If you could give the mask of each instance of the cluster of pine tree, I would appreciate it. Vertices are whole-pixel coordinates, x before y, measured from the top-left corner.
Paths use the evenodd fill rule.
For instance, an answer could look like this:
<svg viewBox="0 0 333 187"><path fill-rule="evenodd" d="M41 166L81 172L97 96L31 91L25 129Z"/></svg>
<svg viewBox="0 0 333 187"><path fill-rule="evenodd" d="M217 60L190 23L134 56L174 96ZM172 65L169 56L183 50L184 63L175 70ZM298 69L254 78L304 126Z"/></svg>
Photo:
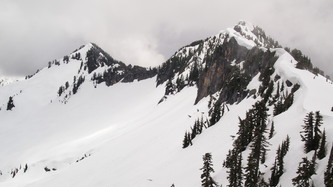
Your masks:
<svg viewBox="0 0 333 187"><path fill-rule="evenodd" d="M310 180L312 175L316 174L315 172L315 168L316 162L315 164L315 159L310 160L309 161L307 157L303 157L301 163L300 161L299 166L296 172L297 176L296 177L292 179L292 183L294 186L301 187L307 187L314 186L313 181L311 182ZM315 153L314 156L315 158Z"/></svg>
<svg viewBox="0 0 333 187"><path fill-rule="evenodd" d="M67 55L63 57L63 63L66 63L66 65L69 61L69 55L68 57Z"/></svg>
<svg viewBox="0 0 333 187"><path fill-rule="evenodd" d="M234 142L232 151L230 150L222 166L227 168L229 186L235 187L243 185L243 179L245 179L244 186L255 186L260 184L262 185L267 184L261 177L259 169L260 164L265 163L266 157L266 153L268 145L269 145L267 135L268 134L270 139L274 133L274 127L272 124L270 133L268 133L267 125L268 109L266 105L267 100L263 99L260 101L256 102L250 110L246 114L246 119L240 119L239 127L239 131L237 133L238 136ZM251 150L247 159L247 166L244 168L242 168L242 153L248 146Z"/></svg>
<svg viewBox="0 0 333 187"><path fill-rule="evenodd" d="M248 161L247 166L246 168L245 166L245 181L244 185L247 186L254 186L258 184L260 177L259 166L265 162L266 158L266 154L267 148L269 144L267 140L266 133L267 135L267 116L268 118L267 110L268 110L265 102L261 101L255 104L253 110L254 108L254 113L255 119L254 119L252 143L250 146L251 150L247 160Z"/></svg>
<svg viewBox="0 0 333 187"><path fill-rule="evenodd" d="M196 61L192 64L194 65L191 67L189 75L188 75L184 78L185 77L181 74L182 75L178 76L175 83L173 83L172 78L171 76L167 81L165 91L165 95L175 94L176 93L181 91L184 87L189 86L193 86L198 82L199 78L199 74L201 70L201 66L200 68L198 64Z"/></svg>
<svg viewBox="0 0 333 187"><path fill-rule="evenodd" d="M25 173L26 173L28 169L28 165L26 163L25 166L22 168L22 166L21 164L19 168L15 168L11 170L10 175L11 173L12 178L14 178L21 169L23 169L24 174ZM1 172L0 170L0 174L1 176Z"/></svg>
<svg viewBox="0 0 333 187"><path fill-rule="evenodd" d="M309 112L306 116L304 120L303 130L301 133L302 142L303 140L305 143L304 149L306 153L307 153L313 150L315 151L319 148L320 142L322 138L322 133L320 129L320 127L323 123L323 118L319 111L314 112Z"/></svg>
<svg viewBox="0 0 333 187"><path fill-rule="evenodd" d="M49 61L48 63L48 67L49 69L52 65L53 64L59 66L60 65L60 61L59 61L55 59L56 60L51 61L53 62ZM64 63L67 61L63 60ZM65 55L64 59L66 57ZM68 64L68 59L67 62Z"/></svg>
<svg viewBox="0 0 333 187"><path fill-rule="evenodd" d="M68 96L66 93L65 98L69 97L72 93L75 94L76 94L78 90L81 85L85 80L85 77L81 75L81 77L80 75L78 79L76 76L74 76L73 81L73 87L71 91L69 91ZM70 86L68 81L66 81L65 85L60 86L57 93L58 93L59 98L69 87Z"/></svg>
<svg viewBox="0 0 333 187"><path fill-rule="evenodd" d="M278 86L277 91L274 98L274 103L273 115L275 116L280 114L285 111L289 109L289 107L293 104L294 98L294 93L299 89L300 85L296 84L295 84L291 90L291 93L287 94L289 93L284 94L281 96L280 97L279 90L279 83ZM284 89L284 84L282 84L280 91L281 93Z"/></svg>
<svg viewBox="0 0 333 187"><path fill-rule="evenodd" d="M266 132L267 123L267 115L268 117L267 111L268 109L266 105L263 101L257 101L250 110L246 112L246 116L243 120L239 118L239 129L237 133L238 137L237 138L234 142L234 147L237 147L240 151L244 151L249 144L253 141L256 136ZM260 129L257 128L262 128Z"/></svg>
<svg viewBox="0 0 333 187"><path fill-rule="evenodd" d="M193 144L192 141L197 135L201 134L204 128L207 128L206 123L203 119L203 117L202 116L200 121L198 118L195 122L193 127L191 127L191 131L189 132L185 132L185 135L183 141L183 148L185 148Z"/></svg>
<svg viewBox="0 0 333 187"><path fill-rule="evenodd" d="M29 79L35 75L40 71L38 68L37 70L34 74L25 76L25 80Z"/></svg>
<svg viewBox="0 0 333 187"><path fill-rule="evenodd" d="M76 76L74 76L73 88L72 92L73 90L73 94L76 94L78 90L78 89L83 82L85 81L85 77L83 76L79 76L79 77L76 82Z"/></svg>
<svg viewBox="0 0 333 187"><path fill-rule="evenodd" d="M273 187L278 185L280 178L283 175L284 171L284 160L283 160L289 149L290 141L290 139L288 135L286 139L286 140L283 141L281 145L281 146L278 147L276 154L277 154L275 159L273 167L271 169L272 172L269 181L270 186Z"/></svg>
<svg viewBox="0 0 333 187"><path fill-rule="evenodd" d="M243 173L242 162L242 152L236 148L235 148L229 151L227 158L223 163L223 167L229 168L227 172L228 174L227 180L228 178L229 186L232 187L237 187L242 186Z"/></svg>
<svg viewBox="0 0 333 187"><path fill-rule="evenodd" d="M70 57L73 59L80 60L81 58L81 54L80 53L76 53Z"/></svg>
<svg viewBox="0 0 333 187"><path fill-rule="evenodd" d="M326 155L326 136L325 129L322 133L320 127L323 123L323 118L319 111L314 112L309 112L306 116L304 120L303 131L301 131L301 138L305 143L304 148L304 152L309 153L310 151L314 151L312 159L310 160L306 157L302 158L302 160L299 164L297 171L297 176L292 179L293 185L301 187L307 187L314 186L313 182L311 179L312 175L316 174L316 162L317 158L322 160ZM331 168L332 162L332 158L330 158L328 164L327 169L325 173L329 173L329 175L325 175L324 181L326 186L331 187L329 184L333 184L328 181L333 180Z"/></svg>
<svg viewBox="0 0 333 187"><path fill-rule="evenodd" d="M216 124L221 118L224 114L226 108L228 109L227 105L223 104L219 104L219 102L215 102L213 106L209 111L209 115L210 117L209 122L207 119L205 122L202 116L200 120L198 119L196 120L194 126L192 127L190 132L185 132L184 138L183 141L183 148L185 148L193 144L192 141L197 135L201 134L204 128L208 128ZM209 105L211 105L212 101L211 100Z"/></svg>
<svg viewBox="0 0 333 187"><path fill-rule="evenodd" d="M60 97L63 93L65 90L69 88L69 84L67 80L64 86L60 86L58 90L58 96Z"/></svg>
<svg viewBox="0 0 333 187"><path fill-rule="evenodd" d="M266 34L263 29L257 26L256 26L252 32L255 34L260 41L261 42L263 42L264 46L268 48L279 48L282 46L276 41L274 41L274 39L266 35ZM255 42L258 46L260 44L258 40L256 38Z"/></svg>
<svg viewBox="0 0 333 187"><path fill-rule="evenodd" d="M222 104L218 101L217 101L211 106L213 101L212 100L213 97L211 95L210 100L208 106L210 108L209 113L210 118L209 121L208 127L210 127L216 124L221 118L224 114L226 109L229 110L228 106L224 103Z"/></svg>

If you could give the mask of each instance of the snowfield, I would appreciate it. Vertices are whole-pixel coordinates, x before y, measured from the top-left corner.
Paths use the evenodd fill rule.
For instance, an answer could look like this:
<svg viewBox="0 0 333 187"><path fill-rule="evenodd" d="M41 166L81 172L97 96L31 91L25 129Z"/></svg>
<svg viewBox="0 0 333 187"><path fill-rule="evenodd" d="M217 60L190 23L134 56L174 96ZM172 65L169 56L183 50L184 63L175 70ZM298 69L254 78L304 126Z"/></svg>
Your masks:
<svg viewBox="0 0 333 187"><path fill-rule="evenodd" d="M185 87L181 92L170 96L158 105L165 92L165 84L156 87L156 77L131 83L118 83L109 87L102 83L95 86L88 76L76 94L71 96L66 104L61 102L61 98L57 94L59 88L67 81L72 81L80 66L80 61L71 58L70 63L43 69L31 78L0 87L0 187L46 187L71 186L90 187L94 186L117 187L154 187L167 186L192 187L201 185L202 156L208 152L212 153L215 172L213 178L225 187L228 183L226 170L222 164L238 130L239 118L244 118L245 114L259 98L247 97L238 104L228 105L229 109L217 124L207 129L193 140L193 146L181 149L185 131L189 131L195 120L202 117L208 118L208 97L201 100L198 104L194 105L197 92L197 87ZM326 130L328 152L332 146L333 138L333 87L332 82L321 76L317 76L307 71L295 68L296 61L282 49L275 49L278 59L274 66L276 71L272 76L281 75L280 83L290 80L293 84L299 83L301 87L295 94L294 104L286 111L276 116L269 116L269 122L274 121L276 133L269 141L270 145L265 165L260 168L268 182L278 146L289 135L291 139L290 148L285 158L285 172L281 177L279 186L292 186L291 179L295 177L298 164L305 155L311 160L314 151L305 154L303 150L304 144L301 140L300 133L305 115L311 111L320 111L324 118L324 123L321 128ZM322 182L328 159L328 156L318 162L316 173L312 178L317 186L325 186ZM248 89L259 88L258 74L248 85ZM249 48L256 44L240 37L237 41ZM9 96L13 96L15 107L10 111L6 110ZM243 165L245 167L249 149L243 153ZM83 48L80 53L85 54L87 49ZM17 170L14 179L11 172Z"/></svg>

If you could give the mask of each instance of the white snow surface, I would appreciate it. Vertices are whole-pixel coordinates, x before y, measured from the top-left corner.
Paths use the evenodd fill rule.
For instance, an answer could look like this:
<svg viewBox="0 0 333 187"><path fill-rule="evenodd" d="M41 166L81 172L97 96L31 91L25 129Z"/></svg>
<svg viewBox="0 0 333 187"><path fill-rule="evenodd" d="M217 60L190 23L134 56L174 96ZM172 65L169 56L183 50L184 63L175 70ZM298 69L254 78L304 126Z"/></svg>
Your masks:
<svg viewBox="0 0 333 187"><path fill-rule="evenodd" d="M24 79L23 78L23 77L12 76L14 77L2 76L0 74L0 86L5 86L11 84L11 83L19 81Z"/></svg>
<svg viewBox="0 0 333 187"><path fill-rule="evenodd" d="M201 178L202 156L208 152L212 153L215 172L212 177L220 184L227 186L226 169L222 167L222 163L232 144L238 128L238 117L244 118L246 112L258 100L250 96L237 104L231 105L226 113L217 124L207 129L195 138L192 146L182 150L182 142L185 132L190 130L197 118L207 117L207 105L209 98L202 99L198 104L194 105L197 91L195 87L187 87L177 94L169 96L165 102L157 104L164 94L165 89L164 85L156 86L156 77L134 83L118 83L110 87L100 84L95 87L88 77L78 92L70 98L66 104L60 102L56 91L67 81L72 81L80 66L80 61L71 59L69 63L45 68L30 79L12 83L0 89L0 171L0 186L9 187L79 186L84 187L98 186L113 187L143 187L172 186L197 187L201 186ZM305 155L299 132L302 130L303 120L307 112L320 110L324 117L322 129L326 128L328 147L331 147L333 139L333 113L330 109L333 105L333 85L321 76L315 76L308 71L296 69L294 59L282 49L276 49L278 59L275 65L275 73L271 76L280 75L280 82L290 81L294 84L298 83L302 86L295 94L294 104L287 111L276 116L270 116L269 120L274 121L276 132L273 138L269 140L270 145L265 164L260 169L267 182L270 175L270 169L274 162L276 150L283 140L289 135L291 139L290 149L285 158L285 172L282 176L279 185L284 186L292 186L291 179L296 176L296 169L303 156L312 157L313 151ZM317 174L312 177L316 186L323 186L322 179L328 157L318 161ZM248 89L258 89L259 85L258 74L248 85ZM5 110L9 96L13 96L15 107L10 111ZM249 150L243 153L243 165L245 166ZM10 173L17 168L18 172L13 179ZM26 163L28 167L27 172L22 171ZM46 167L52 171L45 172Z"/></svg>

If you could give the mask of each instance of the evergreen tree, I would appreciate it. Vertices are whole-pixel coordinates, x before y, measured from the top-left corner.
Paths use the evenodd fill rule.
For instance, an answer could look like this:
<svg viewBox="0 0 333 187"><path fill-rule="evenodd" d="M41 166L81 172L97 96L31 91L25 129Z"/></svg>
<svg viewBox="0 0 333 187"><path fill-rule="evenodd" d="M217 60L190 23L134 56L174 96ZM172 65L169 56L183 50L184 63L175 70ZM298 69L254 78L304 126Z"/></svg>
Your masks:
<svg viewBox="0 0 333 187"><path fill-rule="evenodd" d="M317 155L320 160L324 158L326 155L326 134L325 129L322 134L321 142L320 145L319 150Z"/></svg>
<svg viewBox="0 0 333 187"><path fill-rule="evenodd" d="M199 124L199 129L198 127L199 134L201 134L205 125L205 123L203 119L203 118L202 116Z"/></svg>
<svg viewBox="0 0 333 187"><path fill-rule="evenodd" d="M192 134L188 132L187 134L187 138L190 146L191 145L192 146L193 145L191 135Z"/></svg>
<svg viewBox="0 0 333 187"><path fill-rule="evenodd" d="M312 165L312 169L314 172L315 175L315 170L317 162L316 163L317 155L317 150L315 150L313 155L312 158L311 163L312 163L311 167Z"/></svg>
<svg viewBox="0 0 333 187"><path fill-rule="evenodd" d="M253 113L253 109L252 109L246 113L246 118L243 120L239 118L239 131L237 132L238 136L234 143L234 146L241 151L244 151L248 145L252 140L253 136L253 131L255 123L255 118Z"/></svg>
<svg viewBox="0 0 333 187"><path fill-rule="evenodd" d="M294 100L294 93L292 92L289 94L288 95L285 100L283 104L283 111L281 112L287 111L292 104L293 104Z"/></svg>
<svg viewBox="0 0 333 187"><path fill-rule="evenodd" d="M271 169L272 173L271 171L271 176L269 180L270 184L270 186L273 186L271 187L277 186L277 185L279 182L278 167L277 163L277 159L276 157L273 167ZM280 146L279 145L277 153L278 152L280 151Z"/></svg>
<svg viewBox="0 0 333 187"><path fill-rule="evenodd" d="M301 137L303 142L304 141L305 143L305 152L307 153L314 149L313 142L313 137L314 133L313 129L314 123L314 114L313 112L309 112L306 116L304 120L304 124L303 127L304 131L301 132Z"/></svg>
<svg viewBox="0 0 333 187"><path fill-rule="evenodd" d="M265 160L266 152L268 144L265 134L267 131L267 125L266 123L268 115L267 114L267 108L265 102L261 101L256 103L253 108L255 119L255 128L253 134L254 132L253 142L251 146L251 153L249 154L247 167L245 169L245 175L246 179L245 182L245 186L254 186L258 184L259 180L259 167L260 161L262 164Z"/></svg>
<svg viewBox="0 0 333 187"><path fill-rule="evenodd" d="M80 76L77 80L77 84L75 80L77 79L74 79L73 88L73 94L76 94L78 90L81 85L85 80L86 79L82 76Z"/></svg>
<svg viewBox="0 0 333 187"><path fill-rule="evenodd" d="M321 132L320 127L322 123L323 125L323 118L318 110L317 112L316 110L315 115L314 131L313 144L313 149L316 150L318 149L321 137Z"/></svg>
<svg viewBox="0 0 333 187"><path fill-rule="evenodd" d="M294 92L291 93L287 95L289 96L285 97L284 102L281 98L274 104L273 115L275 116L281 114L283 112L284 112L289 109L289 107L293 104L294 98Z"/></svg>
<svg viewBox="0 0 333 187"><path fill-rule="evenodd" d="M11 96L10 95L7 105L7 110L13 110L11 109L15 107L13 100L13 97Z"/></svg>
<svg viewBox="0 0 333 187"><path fill-rule="evenodd" d="M311 183L310 181L311 177L311 176L315 174L314 165L314 164L305 157L303 159L302 157L302 162L299 163L299 166L296 173L298 174L294 179L293 177L292 182L294 186L301 187L310 187Z"/></svg>
<svg viewBox="0 0 333 187"><path fill-rule="evenodd" d="M188 137L188 132L185 132L185 135L183 141L183 147L181 148L185 148L189 146L190 145L189 141L191 140L188 139L189 135Z"/></svg>
<svg viewBox="0 0 333 187"><path fill-rule="evenodd" d="M234 148L233 150L229 150L226 160L223 164L224 167L228 168L228 172L227 170L228 176L227 178L229 182L229 187L237 187L242 186L242 179L243 175L242 168L242 154L238 150Z"/></svg>
<svg viewBox="0 0 333 187"><path fill-rule="evenodd" d="M260 155L260 160L262 164L265 162L266 155L266 151L269 144L265 135L267 132L267 119L268 115L267 112L268 108L266 106L264 102L260 102L255 106L256 116L256 120L257 118L256 125L254 131L254 137L253 142L254 140L254 145L252 146L255 151L259 151Z"/></svg>
<svg viewBox="0 0 333 187"><path fill-rule="evenodd" d="M281 150L281 156L284 157L287 153L289 149L290 142L290 138L288 134L286 139L286 141L285 139L282 143Z"/></svg>
<svg viewBox="0 0 333 187"><path fill-rule="evenodd" d="M269 139L271 139L273 136L275 131L274 126L274 122L272 122L270 131L269 135Z"/></svg>
<svg viewBox="0 0 333 187"><path fill-rule="evenodd" d="M260 159L260 163L263 164L265 163L266 159L266 155L267 149L265 148L263 149L261 154L262 154Z"/></svg>
<svg viewBox="0 0 333 187"><path fill-rule="evenodd" d="M247 167L245 169L245 187L253 187L257 185L259 176L259 155L257 152L251 151L251 152L249 156L247 161L248 161Z"/></svg>
<svg viewBox="0 0 333 187"><path fill-rule="evenodd" d="M66 90L69 86L69 84L67 80L65 84L65 88Z"/></svg>
<svg viewBox="0 0 333 187"><path fill-rule="evenodd" d="M26 163L23 170L24 170L24 174L28 169L28 165Z"/></svg>
<svg viewBox="0 0 333 187"><path fill-rule="evenodd" d="M237 187L242 186L243 182L242 184L243 175L242 160L242 154L243 153L239 152L237 157L236 170L235 169L236 173L236 185Z"/></svg>
<svg viewBox="0 0 333 187"><path fill-rule="evenodd" d="M321 139L321 132L320 127L323 122L323 118L318 110L315 114L312 112L308 113L304 121L303 132L302 130L301 135L302 141L305 141L305 152L307 153L313 150L317 150L319 148L319 144Z"/></svg>
<svg viewBox="0 0 333 187"><path fill-rule="evenodd" d="M332 187L333 185L333 143L332 145L332 149L331 147L330 155L328 161L328 162L325 173L324 174L324 182L326 187Z"/></svg>
<svg viewBox="0 0 333 187"><path fill-rule="evenodd" d="M191 138L192 140L196 137L198 129L197 131L197 124L196 121L193 127L191 127Z"/></svg>
<svg viewBox="0 0 333 187"><path fill-rule="evenodd" d="M211 153L206 153L203 157L203 167L199 169L203 171L203 172L201 176L202 182L202 186L205 187L212 187L217 186L217 184L213 179L210 174L214 172L214 169L211 167L213 166L212 161L212 157Z"/></svg>
<svg viewBox="0 0 333 187"><path fill-rule="evenodd" d="M66 89L62 86L60 86L58 92L58 96L60 97L64 91Z"/></svg>
<svg viewBox="0 0 333 187"><path fill-rule="evenodd" d="M217 102L216 102L213 107L213 110L211 115L210 122L209 126L213 126L215 124L220 120L221 116L221 104L220 104Z"/></svg>

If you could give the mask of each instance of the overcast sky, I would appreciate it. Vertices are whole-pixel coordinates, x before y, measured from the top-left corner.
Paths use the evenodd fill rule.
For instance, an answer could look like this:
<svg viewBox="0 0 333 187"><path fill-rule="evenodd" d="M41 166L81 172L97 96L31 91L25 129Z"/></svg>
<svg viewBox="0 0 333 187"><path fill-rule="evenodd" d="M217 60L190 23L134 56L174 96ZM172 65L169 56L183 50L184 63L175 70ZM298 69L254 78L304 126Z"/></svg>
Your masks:
<svg viewBox="0 0 333 187"><path fill-rule="evenodd" d="M216 34L220 31L233 26L240 20L246 20L263 28L265 32L284 46L300 49L311 58L314 65L319 67L332 77L333 73L332 63L333 49L333 0L254 0L250 1L242 0L170 0L166 1L150 0L31 0L0 0L0 73L9 76L22 76L34 73L38 69L46 66L47 62L68 54L80 46L93 41L115 58L129 64L135 64L145 66L157 66L166 60L179 48L196 40L205 38Z"/></svg>

